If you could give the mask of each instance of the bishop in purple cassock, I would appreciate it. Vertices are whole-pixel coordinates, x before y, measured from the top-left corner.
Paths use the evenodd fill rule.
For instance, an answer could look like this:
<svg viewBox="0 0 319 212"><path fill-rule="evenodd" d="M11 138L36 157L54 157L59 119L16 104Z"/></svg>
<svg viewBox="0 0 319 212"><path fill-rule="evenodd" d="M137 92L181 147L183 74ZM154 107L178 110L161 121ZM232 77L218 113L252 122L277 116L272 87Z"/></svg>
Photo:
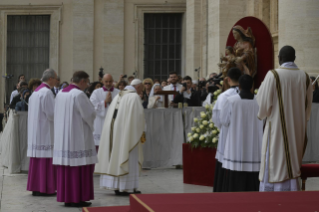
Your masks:
<svg viewBox="0 0 319 212"><path fill-rule="evenodd" d="M57 166L57 202L64 202L66 207L85 207L92 204L88 201L94 199L94 189L93 178L94 166L97 161L97 156L93 137L94 125L94 121L96 114L94 107L86 95L83 90L88 87L89 79L89 75L83 71L76 71L73 76L73 83L57 94L55 106L54 131L54 151L53 164Z"/></svg>
<svg viewBox="0 0 319 212"><path fill-rule="evenodd" d="M29 99L28 126L28 146L27 155L30 159L27 188L28 191L32 191L33 196L47 196L56 194L56 170L52 163L54 138L54 112L55 100L51 88L56 84L57 74L53 69L48 69L44 71L42 79L42 84L34 91Z"/></svg>

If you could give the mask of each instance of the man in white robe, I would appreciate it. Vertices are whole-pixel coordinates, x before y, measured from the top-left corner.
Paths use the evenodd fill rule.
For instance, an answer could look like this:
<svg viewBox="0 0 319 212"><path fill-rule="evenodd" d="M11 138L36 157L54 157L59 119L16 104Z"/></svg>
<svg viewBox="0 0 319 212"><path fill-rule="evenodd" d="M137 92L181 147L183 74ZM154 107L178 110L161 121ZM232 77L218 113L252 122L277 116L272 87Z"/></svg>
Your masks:
<svg viewBox="0 0 319 212"><path fill-rule="evenodd" d="M107 189L114 190L116 195L128 195L131 193L141 193L137 190L139 186L139 174L143 160L142 142L143 142L142 136L145 128L144 110L138 93L142 92L143 88L142 81L138 79L134 79L129 87L128 86L113 99L108 111L103 128L100 143L100 149L98 153L98 157L99 163L96 164L95 169L95 173L101 174L100 183L100 187Z"/></svg>
<svg viewBox="0 0 319 212"><path fill-rule="evenodd" d="M269 71L259 89L257 96L257 101L260 106L258 116L261 120L267 118L266 125L264 132L262 147L261 165L259 177L260 181L260 191L297 191L301 189L297 179L301 174L300 169L302 162L302 158L306 148L307 143L306 130L307 122L310 117L313 91L308 74L297 67L295 63L295 51L293 47L289 46L284 46L279 53L279 62L280 66L278 69Z"/></svg>
<svg viewBox="0 0 319 212"><path fill-rule="evenodd" d="M253 93L250 92L253 86L253 78L248 75L242 75L239 80L240 91L239 95L234 95L227 98L221 111L220 118L222 124L229 128L225 144L222 167L227 170L227 174L223 180L222 192L228 192L259 191L259 180L258 178L260 166L262 137L263 135L263 122L257 118L259 107Z"/></svg>
<svg viewBox="0 0 319 212"><path fill-rule="evenodd" d="M95 109L96 113L96 118L94 122L94 130L93 135L96 148L97 152L99 146L101 134L107 111L111 103L113 98L119 93L119 90L113 87L113 79L112 75L106 73L103 77L102 82L104 86L101 88L94 90L90 98L90 100L92 103Z"/></svg>
<svg viewBox="0 0 319 212"><path fill-rule="evenodd" d="M33 196L48 196L56 193L56 170L52 163L54 138L54 109L55 103L54 96L50 89L55 85L57 74L53 69L48 69L44 71L42 78L43 83L35 90L29 99L28 126L28 146L27 155L30 159L27 188L28 191L32 191Z"/></svg>
<svg viewBox="0 0 319 212"><path fill-rule="evenodd" d="M212 120L216 127L220 129L220 133L219 138L216 154L216 160L217 158L215 169L215 174L213 191L216 192L221 192L222 190L222 181L224 177L224 171L222 167L223 158L225 142L228 131L228 127L225 126L221 124L220 118L220 113L222 109L227 98L231 96L239 94L238 81L241 75L241 71L237 68L231 68L230 70L229 68L227 75L227 79L223 79L228 81L230 88L218 96L218 98L215 105L214 106L212 116Z"/></svg>
<svg viewBox="0 0 319 212"><path fill-rule="evenodd" d="M91 205L91 202L85 202L94 199L94 184L93 179L94 165L97 161L96 151L93 136L93 125L96 115L94 107L83 91L88 87L89 79L89 75L83 71L76 71L73 75L73 80L71 84L58 93L56 97L54 125L54 152L53 163L57 168L57 202L64 202L66 207L85 207Z"/></svg>

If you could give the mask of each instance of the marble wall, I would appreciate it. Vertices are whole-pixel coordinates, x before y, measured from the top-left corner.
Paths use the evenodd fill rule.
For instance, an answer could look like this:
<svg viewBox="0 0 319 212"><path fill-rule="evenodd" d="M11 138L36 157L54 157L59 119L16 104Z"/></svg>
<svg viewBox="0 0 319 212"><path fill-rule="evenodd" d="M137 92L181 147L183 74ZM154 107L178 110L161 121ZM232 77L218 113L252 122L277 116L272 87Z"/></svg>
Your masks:
<svg viewBox="0 0 319 212"><path fill-rule="evenodd" d="M201 67L201 77L206 77L213 72L219 72L217 65L221 53L223 53L229 31L235 22L246 16L254 16L260 19L268 26L273 37L274 45L275 67L277 66L278 49L284 45L291 45L295 47L297 52L297 64L306 71L314 74L318 73L319 62L317 58L319 46L319 30L317 26L319 18L319 1L309 0L185 0L65 0L31 0L27 3L23 0L0 0L0 12L2 18L0 22L0 69L1 74L5 74L5 34L4 16L8 10L21 11L14 14L23 14L27 11L33 10L40 14L44 14L51 9L54 27L50 27L56 36L51 38L52 47L50 51L50 66L55 68L63 81L69 81L74 71L79 69L89 72L92 81L98 80L98 74L100 66L104 67L104 72L113 74L116 81L120 74L132 75L137 70L140 79L143 75L143 57L144 52L143 41L143 14L150 12L154 13L177 12L183 13L183 74L197 79L197 74L194 69ZM0 96L1 100L5 92L2 85ZM53 8L59 11L54 12Z"/></svg>
<svg viewBox="0 0 319 212"><path fill-rule="evenodd" d="M319 21L319 1L309 0L305 0L301 1L297 0L279 0L279 35L279 49L286 45L290 45L294 47L296 51L296 59L295 63L302 69L315 76L319 75L319 62L318 58L319 52L319 29L318 25Z"/></svg>

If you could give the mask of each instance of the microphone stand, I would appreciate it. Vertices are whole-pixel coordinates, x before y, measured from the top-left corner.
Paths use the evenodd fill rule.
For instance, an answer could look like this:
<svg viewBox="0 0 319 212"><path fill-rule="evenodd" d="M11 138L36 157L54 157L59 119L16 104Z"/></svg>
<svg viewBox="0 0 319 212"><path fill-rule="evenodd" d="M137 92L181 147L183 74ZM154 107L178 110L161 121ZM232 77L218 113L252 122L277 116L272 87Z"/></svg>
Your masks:
<svg viewBox="0 0 319 212"><path fill-rule="evenodd" d="M319 77L319 75L318 75L312 84L313 86L315 84Z"/></svg>

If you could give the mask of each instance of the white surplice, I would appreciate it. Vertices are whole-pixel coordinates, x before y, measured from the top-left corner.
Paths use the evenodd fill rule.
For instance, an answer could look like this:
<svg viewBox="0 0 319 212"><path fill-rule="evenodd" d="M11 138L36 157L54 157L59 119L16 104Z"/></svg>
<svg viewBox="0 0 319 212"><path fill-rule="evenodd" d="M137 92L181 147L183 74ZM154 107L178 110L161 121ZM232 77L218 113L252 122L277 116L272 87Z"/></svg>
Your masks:
<svg viewBox="0 0 319 212"><path fill-rule="evenodd" d="M220 113L220 122L227 127L229 127L225 145L222 167L231 170L235 171L256 172L260 171L261 150L263 131L263 122L257 118L259 107L255 99L241 99L240 95L234 95L226 99L224 106Z"/></svg>
<svg viewBox="0 0 319 212"><path fill-rule="evenodd" d="M96 117L94 123L94 130L93 134L94 140L96 146L99 146L101 134L107 111L110 105L108 102L105 108L105 100L107 95L110 91L104 91L104 88L102 87L103 88L95 89L90 98L90 100L94 106L96 113ZM111 90L112 100L119 92L119 90L114 88L114 89L112 92Z"/></svg>
<svg viewBox="0 0 319 212"><path fill-rule="evenodd" d="M267 118L266 126L264 132L262 147L262 151L261 166L259 178L261 182L270 183L284 183L288 180L296 180L301 174L300 170L303 154L306 147L306 125L310 117L313 92L309 77L305 72L301 70L293 63L289 62L281 65L275 72L269 71L260 87L256 98L260 108L257 116L261 119ZM266 164L268 164L268 170L266 171ZM280 81L277 85L276 79ZM269 151L266 150L269 144ZM267 172L268 177L264 177Z"/></svg>
<svg viewBox="0 0 319 212"><path fill-rule="evenodd" d="M97 162L96 150L93 137L93 132L94 128L93 126L96 115L94 107L84 92L80 90L74 85L69 85L76 87L67 92L63 92L70 87L65 88L56 95L54 126L55 127L54 134L54 151L53 164L57 165L72 166L80 166L94 164Z"/></svg>
<svg viewBox="0 0 319 212"><path fill-rule="evenodd" d="M228 131L228 127L224 125L221 124L220 117L220 113L223 108L225 102L228 97L238 94L239 90L238 87L232 87L230 88L219 95L215 104L213 108L212 119L212 120L214 124L220 131L219 137L216 154L216 159L221 163L223 162L223 158L224 152L225 142Z"/></svg>
<svg viewBox="0 0 319 212"><path fill-rule="evenodd" d="M53 154L54 134L54 113L55 101L54 96L51 90L48 86L40 85L41 87L37 92L37 90L33 92L29 99L28 124L28 148L27 155L28 157L45 158L52 158Z"/></svg>
<svg viewBox="0 0 319 212"><path fill-rule="evenodd" d="M139 171L141 171L141 165L143 162L143 156L142 145L140 141L142 135L145 128L144 110L141 103L140 98L136 93L135 88L127 85L126 90L120 92L114 99L111 104L105 119L101 137L98 155L99 163L96 164L95 169L95 173L101 174L100 185L103 188L114 190L125 191L129 192L138 188L138 181ZM113 118L116 108L118 111L115 120Z"/></svg>

